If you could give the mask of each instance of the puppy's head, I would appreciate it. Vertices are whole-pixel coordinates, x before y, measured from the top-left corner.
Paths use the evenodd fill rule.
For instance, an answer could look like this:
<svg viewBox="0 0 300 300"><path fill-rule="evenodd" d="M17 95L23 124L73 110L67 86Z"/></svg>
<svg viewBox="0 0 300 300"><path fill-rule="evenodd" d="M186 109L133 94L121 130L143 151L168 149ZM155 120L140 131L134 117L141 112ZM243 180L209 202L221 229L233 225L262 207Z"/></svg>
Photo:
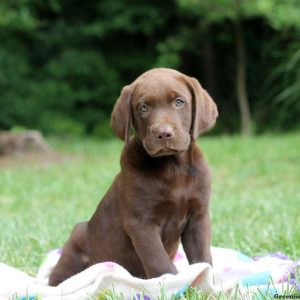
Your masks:
<svg viewBox="0 0 300 300"><path fill-rule="evenodd" d="M112 113L111 125L116 135L128 144L130 133L130 129L133 124L136 134L142 142L145 149L150 156L159 156L172 155L188 149L191 139L195 139L202 133L214 126L218 113L217 108L214 102L197 80L172 69L159 68L148 71L139 77L130 85L124 87Z"/></svg>

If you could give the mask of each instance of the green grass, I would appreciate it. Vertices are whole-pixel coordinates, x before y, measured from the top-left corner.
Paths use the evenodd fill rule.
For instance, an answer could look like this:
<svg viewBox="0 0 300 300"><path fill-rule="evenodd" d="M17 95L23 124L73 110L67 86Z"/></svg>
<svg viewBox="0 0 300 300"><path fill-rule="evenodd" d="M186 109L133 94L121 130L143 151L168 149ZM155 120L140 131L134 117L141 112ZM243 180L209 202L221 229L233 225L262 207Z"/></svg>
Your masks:
<svg viewBox="0 0 300 300"><path fill-rule="evenodd" d="M119 168L119 157L122 147L122 142L116 140L100 141L94 139L62 140L51 137L50 142L54 149L63 155L63 159L53 159L48 161L19 158L17 162L9 162L0 168L0 245L1 261L21 269L31 274L35 274L46 252L53 248L61 247L75 224L90 217L94 211L99 201L110 185ZM213 234L213 245L237 249L249 255L255 255L278 251L286 253L293 259L300 257L300 187L300 134L290 134L279 136L264 136L252 138L230 137L204 137L199 140L199 144L204 152L211 166L213 177L211 210Z"/></svg>

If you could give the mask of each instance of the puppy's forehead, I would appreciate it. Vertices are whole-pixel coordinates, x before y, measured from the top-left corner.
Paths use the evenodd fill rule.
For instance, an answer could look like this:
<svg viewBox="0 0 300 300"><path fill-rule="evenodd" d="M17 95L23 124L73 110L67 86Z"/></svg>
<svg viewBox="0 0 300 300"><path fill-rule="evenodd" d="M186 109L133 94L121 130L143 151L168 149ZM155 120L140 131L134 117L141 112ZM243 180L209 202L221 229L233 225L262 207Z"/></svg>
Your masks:
<svg viewBox="0 0 300 300"><path fill-rule="evenodd" d="M147 97L159 98L164 97L171 98L175 97L179 95L188 98L190 94L188 88L185 83L182 79L182 74L178 72L174 71L175 72L170 72L160 71L160 69L153 69L156 71L151 72L147 72L142 75L135 81L136 85L136 89L135 89L137 97Z"/></svg>

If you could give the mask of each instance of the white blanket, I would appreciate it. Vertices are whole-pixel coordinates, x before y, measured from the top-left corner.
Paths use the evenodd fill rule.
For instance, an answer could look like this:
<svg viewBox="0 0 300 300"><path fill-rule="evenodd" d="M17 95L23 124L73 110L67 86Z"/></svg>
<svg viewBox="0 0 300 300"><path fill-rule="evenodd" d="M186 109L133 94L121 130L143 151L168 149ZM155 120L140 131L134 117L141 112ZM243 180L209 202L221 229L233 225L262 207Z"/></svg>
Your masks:
<svg viewBox="0 0 300 300"><path fill-rule="evenodd" d="M232 292L237 285L242 292L257 291L257 288L266 289L273 294L282 292L286 285L281 283L287 282L287 276L296 262L274 256L267 256L255 260L236 251L228 249L212 247L212 251L214 270L209 264L203 263L188 265L182 246L173 261L179 271L177 275L166 274L161 277L145 280L133 277L123 268L115 263L111 262L99 263L68 279L55 288L47 286L48 278L51 270L55 265L61 253L55 250L50 252L42 264L36 277L32 277L25 273L3 263L0 263L0 299L7 299L15 297L19 299L51 299L89 299L112 289L117 295L123 295L124 299L146 299L157 299L163 290L168 299L173 295L180 295L189 287L196 287L205 294L216 293L223 291ZM272 287L268 286L271 276L273 281Z"/></svg>

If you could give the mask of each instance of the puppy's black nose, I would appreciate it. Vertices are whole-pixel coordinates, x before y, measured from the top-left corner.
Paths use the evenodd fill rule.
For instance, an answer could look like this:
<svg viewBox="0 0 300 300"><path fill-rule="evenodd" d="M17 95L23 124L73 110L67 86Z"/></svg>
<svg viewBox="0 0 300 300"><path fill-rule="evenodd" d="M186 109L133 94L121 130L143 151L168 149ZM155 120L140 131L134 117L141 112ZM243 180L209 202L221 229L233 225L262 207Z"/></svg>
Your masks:
<svg viewBox="0 0 300 300"><path fill-rule="evenodd" d="M158 126L152 126L151 130L155 137L161 139L168 139L173 137L174 133L174 131L172 127L168 125L160 125Z"/></svg>

